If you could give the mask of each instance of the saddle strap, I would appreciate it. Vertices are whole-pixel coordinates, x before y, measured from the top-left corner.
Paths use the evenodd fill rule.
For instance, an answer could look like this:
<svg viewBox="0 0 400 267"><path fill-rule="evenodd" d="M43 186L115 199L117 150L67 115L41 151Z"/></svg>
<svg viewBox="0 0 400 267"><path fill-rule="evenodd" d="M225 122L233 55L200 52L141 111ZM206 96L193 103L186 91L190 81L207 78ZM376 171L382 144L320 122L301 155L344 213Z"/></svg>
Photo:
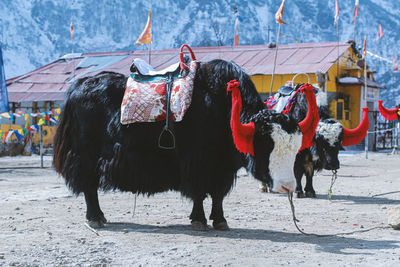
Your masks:
<svg viewBox="0 0 400 267"><path fill-rule="evenodd" d="M173 75L169 73L166 83L166 92L165 96L166 106L166 120L165 125L160 135L158 140L158 144L159 148L164 149L175 149L175 136L172 128L170 128L170 123L172 123L172 116L170 107L171 91L173 80ZM162 142L166 140L167 140L166 145L162 144L164 143Z"/></svg>

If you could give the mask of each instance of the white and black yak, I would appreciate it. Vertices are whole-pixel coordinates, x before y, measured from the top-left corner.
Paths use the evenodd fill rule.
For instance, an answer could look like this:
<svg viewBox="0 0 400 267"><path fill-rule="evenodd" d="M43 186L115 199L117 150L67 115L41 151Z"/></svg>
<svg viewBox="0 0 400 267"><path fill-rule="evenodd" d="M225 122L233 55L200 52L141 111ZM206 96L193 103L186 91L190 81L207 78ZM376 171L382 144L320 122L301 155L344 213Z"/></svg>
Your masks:
<svg viewBox="0 0 400 267"><path fill-rule="evenodd" d="M343 146L349 146L356 145L364 139L367 133L369 125L368 116L368 107L363 107L363 117L359 126L354 129L347 129L338 121L329 116L329 109L326 103L321 103L319 100L326 97L325 93L319 91L317 98L320 120L317 127L314 139L314 144L311 148L302 150L298 155L295 162L294 169L296 180L296 194L298 198L307 197L315 198L316 194L313 185L313 180L314 172L324 169L329 170L336 170L340 168L340 164L338 155ZM307 103L301 96L292 110L288 114L291 118L300 121L304 118L308 108ZM303 191L301 180L304 174L306 177L306 184Z"/></svg>
<svg viewBox="0 0 400 267"><path fill-rule="evenodd" d="M265 182L270 179L274 182L274 190L282 193L295 191L295 183L293 165L298 151L304 138L303 146L307 146L305 137L315 130L313 119L314 114L310 112L305 120L301 122L266 109L249 76L236 64L222 60L215 60L200 64L195 76L192 102L183 120L173 124L176 138L176 150L163 150L158 147L158 139L165 122L145 123L136 123L124 126L120 122L120 108L128 78L118 73L106 72L78 80L68 89L55 137L53 163L57 172L63 176L68 187L76 194L84 193L87 209L86 218L92 227L102 227L106 221L98 200L98 189L107 190L118 190L149 195L170 190L178 191L193 201L193 207L190 217L193 227L198 230L207 230L207 221L203 207L203 200L210 195L212 199L212 208L210 218L215 229L222 230L229 229L223 213L223 200L234 184L237 170L243 166L257 179ZM315 103L315 95L311 91L306 91L308 98ZM228 90L232 90L232 98L227 92L227 82L236 79L239 83L229 82Z"/></svg>
<svg viewBox="0 0 400 267"><path fill-rule="evenodd" d="M354 129L345 129L340 122L330 117L325 93L316 88L314 89L317 94L317 106L320 119L317 127L313 141L313 146L303 149L298 154L294 166L294 171L296 179L296 194L298 198L308 197L315 198L316 194L313 185L313 178L315 171L320 171L324 169L329 170L336 170L340 168L340 164L338 156L340 150L345 146L357 145L366 135L369 127L368 114L368 108L363 108L363 118L359 126ZM283 112L287 113L292 120L300 121L304 119L308 111L308 106L307 101L304 96L299 94L296 97L289 101L290 105L286 106ZM272 188L273 181L270 180L269 183L261 183L260 191L265 192ZM306 177L306 184L303 191L301 180L304 174ZM267 100L266 105L271 109L270 102ZM286 87L282 89L290 90Z"/></svg>

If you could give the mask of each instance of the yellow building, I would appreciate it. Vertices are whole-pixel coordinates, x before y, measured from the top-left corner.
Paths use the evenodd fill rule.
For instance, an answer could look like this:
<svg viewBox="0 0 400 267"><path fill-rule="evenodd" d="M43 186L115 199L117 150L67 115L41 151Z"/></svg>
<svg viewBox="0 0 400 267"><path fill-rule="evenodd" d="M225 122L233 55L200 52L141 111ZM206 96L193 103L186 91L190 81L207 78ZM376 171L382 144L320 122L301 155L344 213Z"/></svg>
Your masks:
<svg viewBox="0 0 400 267"><path fill-rule="evenodd" d="M310 81L310 83L319 85L320 88L327 93L327 99L332 117L338 120L347 128L354 128L360 123L361 108L365 106L365 101L364 94L365 90L364 69L363 70L364 63L360 55L353 42L345 43L329 42L327 43L318 43L283 45L278 48L277 62L272 90L273 94L275 92L288 81L291 81L295 77L294 83L304 83ZM373 76L371 71L367 70L367 86L368 90L367 99L367 104L370 110L377 110L376 101L379 97L379 90L385 87L374 82ZM253 74L252 79L256 86L259 92L268 96L271 89L272 70L271 73ZM298 73L305 73L306 75Z"/></svg>

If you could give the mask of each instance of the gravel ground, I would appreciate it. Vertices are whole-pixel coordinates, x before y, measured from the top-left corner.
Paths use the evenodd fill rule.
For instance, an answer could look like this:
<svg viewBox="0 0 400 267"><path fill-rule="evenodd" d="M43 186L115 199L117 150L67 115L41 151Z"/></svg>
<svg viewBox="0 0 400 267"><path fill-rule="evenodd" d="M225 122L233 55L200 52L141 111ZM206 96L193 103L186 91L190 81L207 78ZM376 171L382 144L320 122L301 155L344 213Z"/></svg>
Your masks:
<svg viewBox="0 0 400 267"><path fill-rule="evenodd" d="M400 232L387 227L388 209L400 205L400 156L381 153L369 153L369 160L361 153L345 153L340 155L342 167L338 172L339 176L334 186L332 200L326 200L331 177L327 170L315 176L316 199L294 199L299 225L304 231L321 234L358 231L376 227L380 228L365 232L357 232L349 235L325 237L305 236L298 232L293 223L289 204L286 195L262 193L258 191L258 182L242 172L234 188L224 201L225 216L232 230L226 232L216 231L211 228L206 232L191 231L188 217L192 204L175 191L148 197L138 196L135 214L134 209L135 195L117 192L99 194L102 209L110 223L96 234L84 226L85 205L83 196L73 197L65 186L62 179L50 168L40 169L40 157L1 157L0 163L0 266L204 266L273 266L277 265L310 266L400 266ZM211 200L206 198L205 204L206 214L210 213ZM45 157L45 166L51 166L51 157Z"/></svg>

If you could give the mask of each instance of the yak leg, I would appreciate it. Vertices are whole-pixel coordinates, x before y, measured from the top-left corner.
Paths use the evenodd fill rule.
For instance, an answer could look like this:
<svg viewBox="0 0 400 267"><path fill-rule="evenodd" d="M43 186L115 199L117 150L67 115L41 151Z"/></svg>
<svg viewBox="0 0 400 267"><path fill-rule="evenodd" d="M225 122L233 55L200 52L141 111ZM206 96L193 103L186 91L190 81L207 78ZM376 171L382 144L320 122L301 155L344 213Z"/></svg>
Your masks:
<svg viewBox="0 0 400 267"><path fill-rule="evenodd" d="M313 186L313 178L314 172L312 167L308 166L305 171L306 178L305 195L306 197L315 198L316 198L316 194L314 189Z"/></svg>
<svg viewBox="0 0 400 267"><path fill-rule="evenodd" d="M212 195L212 208L210 216L210 220L213 220L213 225L214 229L218 230L222 230L224 231L229 230L229 227L223 213L223 199L224 197L217 196Z"/></svg>
<svg viewBox="0 0 400 267"><path fill-rule="evenodd" d="M301 160L297 159L296 159L294 167L294 173L296 180L296 187L295 191L297 198L305 198L304 193L302 189L302 185L301 181L304 173L304 168L302 164L301 165Z"/></svg>
<svg viewBox="0 0 400 267"><path fill-rule="evenodd" d="M200 231L204 231L208 230L207 224L207 220L205 216L203 205L203 200L205 199L205 195L203 196L194 198L193 201L193 206L192 211L190 217L191 221L192 229Z"/></svg>
<svg viewBox="0 0 400 267"><path fill-rule="evenodd" d="M261 182L260 187L259 185L260 192L266 192L266 193L270 192L272 193L273 184L271 179L267 179L269 180L266 182Z"/></svg>
<svg viewBox="0 0 400 267"><path fill-rule="evenodd" d="M98 198L97 188L93 188L95 189L91 189L84 191L85 198L87 209L86 217L88 225L94 228L99 228L104 227L104 223L108 222L107 221L103 213L100 208Z"/></svg>
<svg viewBox="0 0 400 267"><path fill-rule="evenodd" d="M302 184L301 182L303 174L304 173L303 170L299 170L296 172L295 170L296 186L295 192L298 199L299 198L303 198L305 197L304 193L302 189Z"/></svg>

